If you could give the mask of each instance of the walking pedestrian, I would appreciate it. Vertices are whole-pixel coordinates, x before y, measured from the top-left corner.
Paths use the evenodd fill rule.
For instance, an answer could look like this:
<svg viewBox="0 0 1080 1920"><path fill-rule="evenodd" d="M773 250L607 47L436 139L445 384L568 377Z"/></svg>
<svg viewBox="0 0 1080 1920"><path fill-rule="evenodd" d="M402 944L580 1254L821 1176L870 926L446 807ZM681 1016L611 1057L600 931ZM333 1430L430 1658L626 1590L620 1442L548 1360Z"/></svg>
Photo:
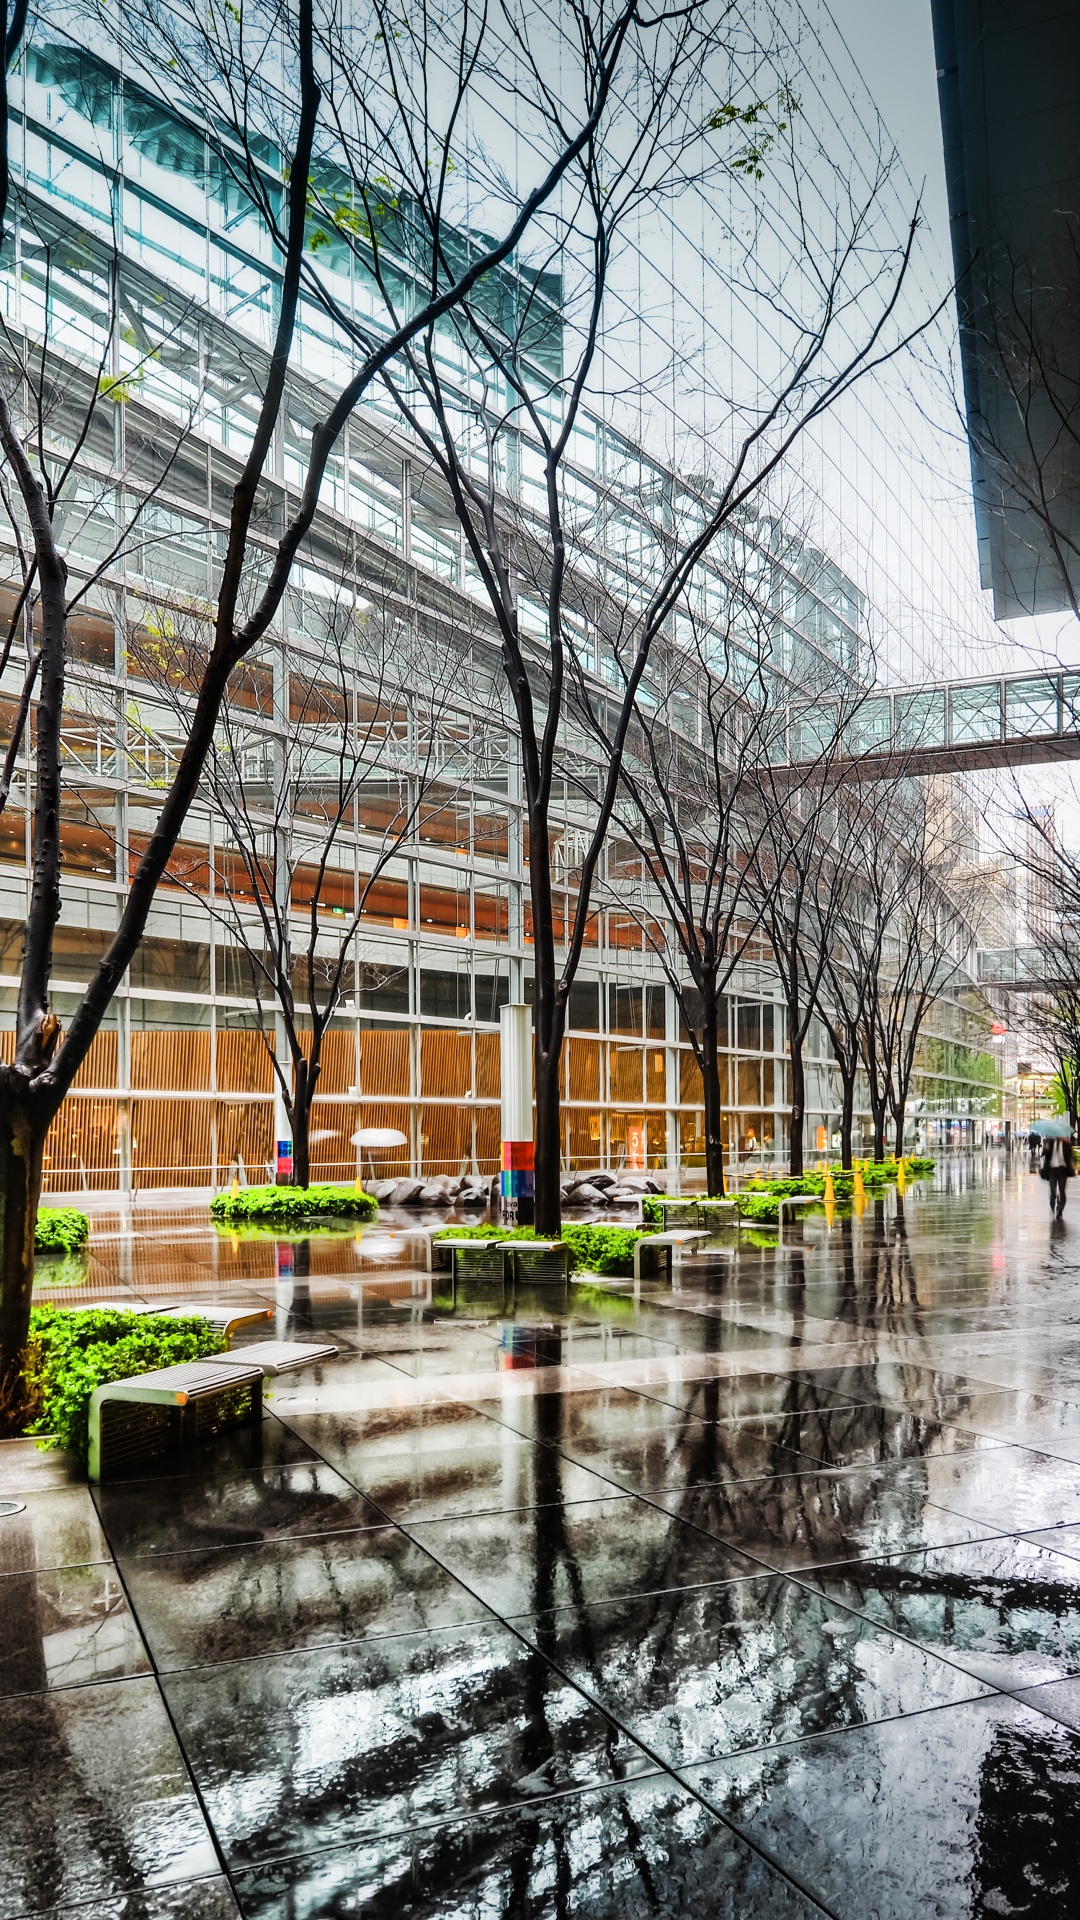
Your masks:
<svg viewBox="0 0 1080 1920"><path fill-rule="evenodd" d="M1065 1205L1067 1179L1075 1173L1075 1154L1071 1138L1047 1138L1043 1143L1042 1162L1039 1176L1048 1182L1051 1214L1058 1218L1062 1216Z"/></svg>

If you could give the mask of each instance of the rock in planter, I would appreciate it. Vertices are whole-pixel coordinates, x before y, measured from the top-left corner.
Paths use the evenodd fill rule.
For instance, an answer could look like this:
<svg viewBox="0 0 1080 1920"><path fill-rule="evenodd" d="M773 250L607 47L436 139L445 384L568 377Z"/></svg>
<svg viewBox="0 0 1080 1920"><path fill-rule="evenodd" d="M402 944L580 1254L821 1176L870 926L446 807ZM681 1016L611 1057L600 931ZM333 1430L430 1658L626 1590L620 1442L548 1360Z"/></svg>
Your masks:
<svg viewBox="0 0 1080 1920"><path fill-rule="evenodd" d="M387 1197L387 1203L396 1206L409 1206L416 1203L424 1185L420 1180L406 1178L396 1181Z"/></svg>
<svg viewBox="0 0 1080 1920"><path fill-rule="evenodd" d="M620 1184L615 1175L608 1172L598 1172L588 1176L588 1184L603 1191L609 1190Z"/></svg>
<svg viewBox="0 0 1080 1920"><path fill-rule="evenodd" d="M437 1182L433 1182L423 1186L416 1197L416 1203L420 1206L450 1206L452 1202L452 1197L445 1186Z"/></svg>
<svg viewBox="0 0 1080 1920"><path fill-rule="evenodd" d="M596 1205L604 1203L607 1197L604 1191L588 1182L577 1185L567 1203L573 1206L585 1206Z"/></svg>

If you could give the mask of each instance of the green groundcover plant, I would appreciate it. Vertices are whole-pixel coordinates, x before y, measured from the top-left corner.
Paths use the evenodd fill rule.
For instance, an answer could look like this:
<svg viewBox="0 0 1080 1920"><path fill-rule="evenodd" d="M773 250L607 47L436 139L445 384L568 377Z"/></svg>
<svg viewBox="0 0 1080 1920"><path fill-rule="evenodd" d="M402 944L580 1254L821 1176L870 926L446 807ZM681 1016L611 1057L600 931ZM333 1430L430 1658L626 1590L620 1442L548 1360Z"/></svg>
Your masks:
<svg viewBox="0 0 1080 1920"><path fill-rule="evenodd" d="M35 1228L35 1252L40 1253L57 1252L67 1254L77 1252L86 1246L89 1238L89 1217L75 1208L65 1207L56 1209L38 1209Z"/></svg>
<svg viewBox="0 0 1080 1920"><path fill-rule="evenodd" d="M635 1242L647 1236L647 1231L637 1228L590 1224L586 1225L564 1225L560 1236L570 1248L572 1269L594 1274L626 1275L632 1272ZM443 1238L470 1240L533 1240L539 1237L532 1227L503 1228L491 1223L462 1229L448 1227L443 1234L435 1235L436 1241Z"/></svg>
<svg viewBox="0 0 1080 1920"><path fill-rule="evenodd" d="M100 1309L75 1310L43 1305L32 1310L24 1376L33 1413L26 1430L46 1437L43 1444L64 1446L85 1460L88 1449L88 1418L90 1397L98 1385L225 1351L225 1340L219 1331L197 1314L178 1319Z"/></svg>
<svg viewBox="0 0 1080 1920"><path fill-rule="evenodd" d="M377 1215L378 1207L373 1196L354 1187L320 1185L303 1188L284 1186L253 1187L219 1194L212 1200L210 1211L215 1218L233 1221L261 1221L295 1225L314 1218L336 1216L366 1221Z"/></svg>

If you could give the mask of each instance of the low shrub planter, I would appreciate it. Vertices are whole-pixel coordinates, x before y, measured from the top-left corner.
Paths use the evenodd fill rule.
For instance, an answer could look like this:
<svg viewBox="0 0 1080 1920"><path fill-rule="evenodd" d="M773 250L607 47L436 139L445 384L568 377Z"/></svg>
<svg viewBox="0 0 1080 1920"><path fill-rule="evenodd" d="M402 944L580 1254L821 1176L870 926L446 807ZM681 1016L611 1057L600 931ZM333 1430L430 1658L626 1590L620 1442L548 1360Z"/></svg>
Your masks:
<svg viewBox="0 0 1080 1920"><path fill-rule="evenodd" d="M71 1207L38 1209L35 1227L35 1252L40 1253L56 1253L69 1254L81 1251L88 1244L90 1223L88 1216L80 1210Z"/></svg>
<svg viewBox="0 0 1080 1920"><path fill-rule="evenodd" d="M632 1276L635 1242L650 1236L651 1228L647 1229L591 1224L565 1224L558 1235L570 1249L573 1272L624 1277ZM532 1240L543 1237L532 1227L503 1228L491 1223L474 1227L462 1228L447 1227L445 1233L434 1235L435 1245L443 1238L458 1240Z"/></svg>
<svg viewBox="0 0 1080 1920"><path fill-rule="evenodd" d="M25 1431L42 1437L42 1447L62 1446L86 1460L88 1448L88 1418L90 1398L97 1386L175 1364L206 1358L225 1351L226 1343L221 1333L197 1313L183 1319L99 1309L73 1310L43 1305L32 1310L24 1378L32 1412Z"/></svg>
<svg viewBox="0 0 1080 1920"><path fill-rule="evenodd" d="M314 1219L336 1217L362 1221L374 1218L378 1211L378 1204L372 1195L356 1188L322 1185L303 1188L276 1185L249 1188L219 1194L211 1201L210 1210L213 1218L234 1222L259 1222L295 1225Z"/></svg>

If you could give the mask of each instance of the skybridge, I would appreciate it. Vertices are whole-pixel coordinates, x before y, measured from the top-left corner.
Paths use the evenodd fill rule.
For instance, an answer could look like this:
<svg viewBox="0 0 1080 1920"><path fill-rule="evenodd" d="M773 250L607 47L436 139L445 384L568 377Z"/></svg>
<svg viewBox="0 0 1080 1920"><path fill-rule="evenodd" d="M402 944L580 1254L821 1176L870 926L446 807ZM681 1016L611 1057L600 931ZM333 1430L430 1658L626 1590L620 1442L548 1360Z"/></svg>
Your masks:
<svg viewBox="0 0 1080 1920"><path fill-rule="evenodd" d="M811 771L815 765L835 771L838 764L857 766L861 777L880 778L1013 767L1080 758L1080 670L1062 670L1055 673L1031 672L876 691L859 700L821 701L790 711L785 737L771 757L774 768ZM837 755L834 743L839 728L841 746Z"/></svg>

